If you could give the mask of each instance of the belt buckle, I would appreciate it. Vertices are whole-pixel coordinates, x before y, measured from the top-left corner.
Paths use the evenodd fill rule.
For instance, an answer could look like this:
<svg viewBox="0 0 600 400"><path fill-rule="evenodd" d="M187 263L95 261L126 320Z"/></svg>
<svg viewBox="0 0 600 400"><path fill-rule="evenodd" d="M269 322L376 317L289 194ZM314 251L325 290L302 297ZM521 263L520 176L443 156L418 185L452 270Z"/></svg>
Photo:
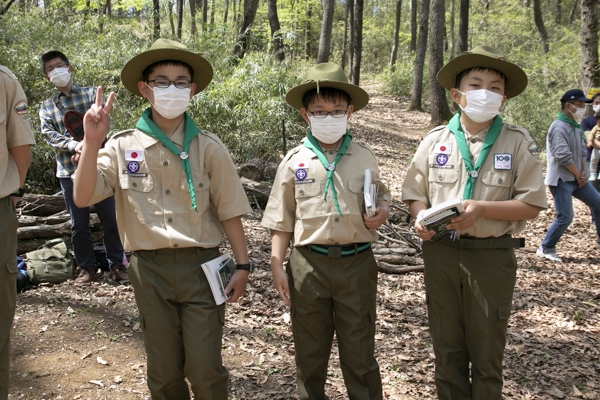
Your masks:
<svg viewBox="0 0 600 400"><path fill-rule="evenodd" d="M342 256L342 250L341 246L329 246L327 250L328 252L328 257L331 258L341 258Z"/></svg>

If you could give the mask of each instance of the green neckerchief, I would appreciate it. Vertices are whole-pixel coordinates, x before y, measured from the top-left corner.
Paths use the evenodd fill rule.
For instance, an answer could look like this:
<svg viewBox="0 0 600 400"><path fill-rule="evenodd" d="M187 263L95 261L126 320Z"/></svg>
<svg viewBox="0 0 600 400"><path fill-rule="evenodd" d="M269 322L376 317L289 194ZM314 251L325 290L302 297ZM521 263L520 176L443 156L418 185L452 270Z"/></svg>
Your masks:
<svg viewBox="0 0 600 400"><path fill-rule="evenodd" d="M193 210L197 211L196 199L194 185L191 170L189 163L189 149L191 140L199 134L200 130L186 112L184 115L184 141L183 152L179 150L169 137L167 137L155 123L151 119L151 108L147 108L143 113L141 117L137 123L136 128L148 135L159 140L174 154L180 156L182 163L182 167L185 171Z"/></svg>
<svg viewBox="0 0 600 400"><path fill-rule="evenodd" d="M348 131L346 131L336 157L332 163L330 164L325 156L321 147L317 140L314 137L309 128L306 138L303 143L304 147L308 148L314 152L324 167L327 171L327 179L324 192L324 200L325 202L330 185L332 188L332 194L338 215L342 215L339 205L335 188L333 176L337 164L346 151L352 139L352 137Z"/></svg>
<svg viewBox="0 0 600 400"><path fill-rule="evenodd" d="M447 126L449 130L453 133L465 165L467 173L467 179L463 194L463 200L472 199L475 182L479 174L479 170L485 161L500 132L503 125L502 119L498 116L494 118L485 137L484 142L474 167L471 161L470 154L460 120L460 113L456 113Z"/></svg>
<svg viewBox="0 0 600 400"><path fill-rule="evenodd" d="M565 122L569 124L575 128L579 129L579 131L585 143L586 139L582 126L578 123L565 115L564 113L560 112L559 112L557 116L557 119L561 121Z"/></svg>

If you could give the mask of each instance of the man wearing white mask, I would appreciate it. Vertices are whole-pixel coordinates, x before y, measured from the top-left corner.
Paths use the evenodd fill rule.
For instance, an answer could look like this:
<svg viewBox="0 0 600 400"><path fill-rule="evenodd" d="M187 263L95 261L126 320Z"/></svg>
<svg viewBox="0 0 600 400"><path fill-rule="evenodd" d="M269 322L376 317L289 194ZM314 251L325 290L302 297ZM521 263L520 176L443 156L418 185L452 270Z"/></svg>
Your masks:
<svg viewBox="0 0 600 400"><path fill-rule="evenodd" d="M438 82L448 90L452 99L460 109L446 125L435 128L420 143L407 172L402 187L402 200L408 204L411 215L416 219L419 213L448 200L462 197L464 212L447 225L448 230L460 230L461 236L446 234L432 241L434 233L415 222L415 230L423 241L423 257L425 265L425 284L429 323L435 357L435 379L438 397L442 399L475 399L498 400L502 398L502 362L517 270L514 248L523 247L524 240L511 236L524 229L527 220L535 218L547 204L542 175L542 165L537 155L536 143L524 128L504 123L498 114L504 101L520 94L527 87L527 76L521 68L507 60L507 56L492 47L478 46L453 59L440 70L437 76Z"/></svg>
<svg viewBox="0 0 600 400"><path fill-rule="evenodd" d="M81 151L83 142L78 141L71 136L66 129L63 117L67 111L72 110L83 114L96 100L96 87L81 87L73 83L71 76L73 67L65 55L58 51L49 51L41 56L41 64L45 79L51 82L57 89L54 96L44 101L39 111L41 131L46 143L56 150L57 170L56 174L60 183L67 209L71 217L71 239L79 272L75 284L89 284L97 273L97 263L94 253L93 241L89 225L90 211L88 207L80 208L73 203L73 184L70 178L76 168L76 161ZM117 282L128 282L128 276L124 261L124 252L117 228L114 200L112 196L94 205L96 212L101 221L103 230L103 239L110 271Z"/></svg>
<svg viewBox="0 0 600 400"><path fill-rule="evenodd" d="M600 235L600 193L594 189L588 180L588 175L586 163L586 140L583 129L579 123L585 114L586 104L593 101L585 96L582 90L572 88L561 97L561 111L548 130L546 141L547 159L547 171L545 181L553 196L557 217L551 225L536 253L539 257L543 257L556 262L563 261L556 255L556 244L573 220L574 215L573 211L572 198L575 197L589 206L596 228L596 232ZM596 243L596 248L600 248L600 238Z"/></svg>

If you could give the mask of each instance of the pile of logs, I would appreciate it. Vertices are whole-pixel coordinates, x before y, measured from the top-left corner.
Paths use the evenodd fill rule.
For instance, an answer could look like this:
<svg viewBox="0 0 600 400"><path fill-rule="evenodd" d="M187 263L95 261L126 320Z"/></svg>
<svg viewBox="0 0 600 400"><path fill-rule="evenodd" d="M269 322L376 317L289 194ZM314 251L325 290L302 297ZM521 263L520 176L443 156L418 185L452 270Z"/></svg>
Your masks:
<svg viewBox="0 0 600 400"><path fill-rule="evenodd" d="M71 225L70 216L66 210L66 206L62 194L52 195L43 195L27 193L21 198L17 204L19 219L19 227L17 231L18 244L17 247L17 254L22 254L36 249L42 245L45 241L55 238L63 238L70 248ZM102 241L102 234L100 221L96 214L92 212L90 220L90 225L94 242Z"/></svg>

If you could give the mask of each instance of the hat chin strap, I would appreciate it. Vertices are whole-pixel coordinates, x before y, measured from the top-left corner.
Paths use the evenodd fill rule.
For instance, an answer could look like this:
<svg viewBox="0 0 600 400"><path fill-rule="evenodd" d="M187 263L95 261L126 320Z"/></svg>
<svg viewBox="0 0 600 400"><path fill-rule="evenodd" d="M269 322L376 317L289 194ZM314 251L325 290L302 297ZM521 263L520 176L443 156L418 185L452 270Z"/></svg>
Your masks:
<svg viewBox="0 0 600 400"><path fill-rule="evenodd" d="M316 83L317 94L319 94L320 90L319 84L319 80L317 80Z"/></svg>

